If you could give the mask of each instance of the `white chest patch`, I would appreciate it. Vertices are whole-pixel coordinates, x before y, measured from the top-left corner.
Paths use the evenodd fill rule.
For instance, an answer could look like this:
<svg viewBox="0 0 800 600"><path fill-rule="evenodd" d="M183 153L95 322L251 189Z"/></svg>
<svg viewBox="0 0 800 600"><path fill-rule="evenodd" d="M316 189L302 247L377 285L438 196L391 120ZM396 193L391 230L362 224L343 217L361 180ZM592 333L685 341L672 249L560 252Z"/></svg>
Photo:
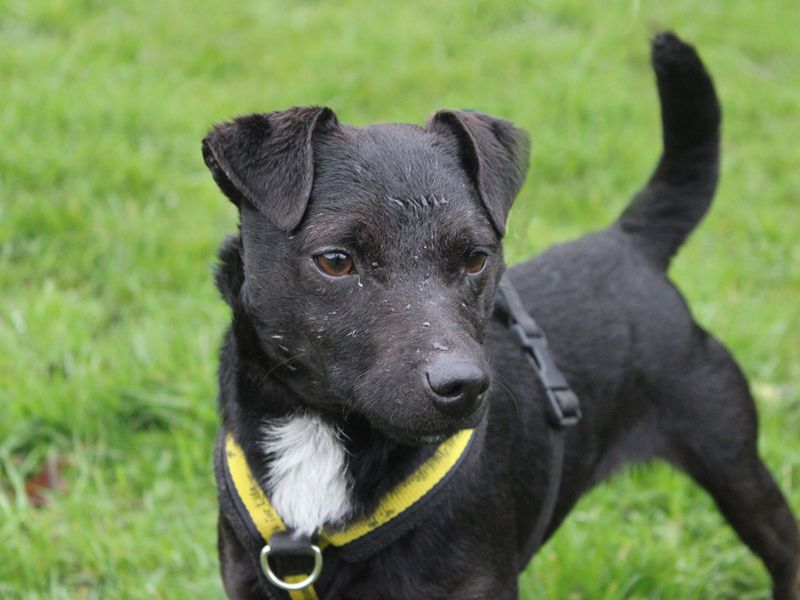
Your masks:
<svg viewBox="0 0 800 600"><path fill-rule="evenodd" d="M326 524L332 525L339 524L352 513L351 491L352 485L346 469L346 451L336 429L315 416L303 413L265 423L263 430L262 449L270 458L266 487L271 503L286 525L300 535L312 535Z"/></svg>

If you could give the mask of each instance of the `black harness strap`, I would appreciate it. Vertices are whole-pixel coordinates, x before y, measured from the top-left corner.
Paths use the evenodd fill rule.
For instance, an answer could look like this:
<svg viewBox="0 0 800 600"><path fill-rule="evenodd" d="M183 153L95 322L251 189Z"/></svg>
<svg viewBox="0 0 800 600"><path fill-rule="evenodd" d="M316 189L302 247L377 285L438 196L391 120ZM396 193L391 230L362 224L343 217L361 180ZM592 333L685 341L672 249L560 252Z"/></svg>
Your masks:
<svg viewBox="0 0 800 600"><path fill-rule="evenodd" d="M547 340L542 330L525 309L518 293L511 282L508 274L504 274L500 283L496 306L507 316L509 328L541 381L548 402L546 408L550 448L549 475L541 510L531 540L525 553L526 558L533 555L541 546L554 513L559 492L563 468L565 445L565 429L578 423L581 418L579 399L570 388L563 374L555 363L549 349Z"/></svg>
<svg viewBox="0 0 800 600"><path fill-rule="evenodd" d="M281 528L280 518L260 488L256 491L252 486L261 486L253 479L241 478L242 461L252 478L241 449L223 428L218 436L215 454L215 468L221 511L240 543L251 558L260 584L270 600L282 600L288 597L317 599L317 590L325 590L335 576L337 563L361 561L376 553L421 523L437 509L442 491L463 465L475 443L483 434L483 427L479 425L476 429L459 432L436 448L410 478L411 486L399 485L394 491L395 497L387 506L379 507L366 519L351 524L357 534L338 542L335 536L344 533L323 534L316 538L297 537L285 529L269 534L268 540L262 532L276 525L268 516L276 517ZM299 590L287 593L270 580L271 575L286 583L289 576L310 574L316 561L312 544L323 551L324 558L317 582L302 589L307 593L303 596ZM239 482L235 481L234 469L239 473ZM267 545L267 558L261 555ZM253 517L259 519L261 530ZM425 493L417 496L421 488Z"/></svg>
<svg viewBox="0 0 800 600"><path fill-rule="evenodd" d="M221 429L218 434L215 450L215 475L218 489L221 512L226 516L229 524L246 553L252 560L252 566L257 574L260 585L269 600L283 600L288 597L285 593L270 584L260 566L258 558L263 546L263 539L237 494L227 466L225 455L225 430Z"/></svg>

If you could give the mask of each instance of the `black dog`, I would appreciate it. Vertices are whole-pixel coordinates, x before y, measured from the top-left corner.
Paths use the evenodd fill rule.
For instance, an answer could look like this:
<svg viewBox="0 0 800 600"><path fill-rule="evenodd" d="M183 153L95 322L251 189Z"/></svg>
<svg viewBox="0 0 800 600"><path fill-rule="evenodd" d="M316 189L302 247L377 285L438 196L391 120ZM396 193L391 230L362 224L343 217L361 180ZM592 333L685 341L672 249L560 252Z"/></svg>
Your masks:
<svg viewBox="0 0 800 600"><path fill-rule="evenodd" d="M329 546L316 593L325 598L516 598L518 576L535 551L534 531L553 473L543 388L493 305L504 266L501 241L509 208L524 179L529 158L527 136L507 121L472 112L441 111L424 128L401 124L354 127L340 124L328 108L296 108L281 112L246 116L214 128L203 142L203 156L221 190L240 208L240 232L221 247L217 283L234 316L221 352L220 399L224 430L239 444L253 474L296 539L312 538L323 529L335 530L372 511L383 497L431 456L436 443L462 429L475 428L468 451L421 518L389 544L354 559ZM711 81L694 50L669 33L653 41L653 57L662 109L665 148L653 176L612 227L551 250L508 271L526 307L547 332L555 359L582 403L583 421L565 432L563 478L544 538L550 537L582 494L625 462L661 458L688 472L712 497L743 541L763 560L772 577L775 598L795 600L800 544L795 518L757 453L757 414L744 376L722 344L694 323L684 301L665 273L673 255L707 211L718 179L720 110ZM219 525L220 558L226 591L233 598L282 597L266 583L229 503L223 502Z"/></svg>

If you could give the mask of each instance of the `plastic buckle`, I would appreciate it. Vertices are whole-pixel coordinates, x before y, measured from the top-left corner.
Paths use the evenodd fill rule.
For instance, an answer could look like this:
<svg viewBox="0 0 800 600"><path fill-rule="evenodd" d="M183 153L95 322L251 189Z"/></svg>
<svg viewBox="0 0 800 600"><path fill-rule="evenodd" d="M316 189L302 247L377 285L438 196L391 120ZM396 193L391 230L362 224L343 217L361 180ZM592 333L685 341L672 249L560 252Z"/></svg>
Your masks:
<svg viewBox="0 0 800 600"><path fill-rule="evenodd" d="M579 401L577 395L570 388L562 389L546 389L546 393L550 406L551 412L549 416L552 424L561 427L568 427L576 425L582 418Z"/></svg>
<svg viewBox="0 0 800 600"><path fill-rule="evenodd" d="M568 427L577 424L582 416L578 397L570 388L562 372L556 365L548 346L545 336L537 326L527 328L517 322L511 326L511 331L519 344L525 350L534 369L542 382L548 401L548 418L551 424L558 427Z"/></svg>

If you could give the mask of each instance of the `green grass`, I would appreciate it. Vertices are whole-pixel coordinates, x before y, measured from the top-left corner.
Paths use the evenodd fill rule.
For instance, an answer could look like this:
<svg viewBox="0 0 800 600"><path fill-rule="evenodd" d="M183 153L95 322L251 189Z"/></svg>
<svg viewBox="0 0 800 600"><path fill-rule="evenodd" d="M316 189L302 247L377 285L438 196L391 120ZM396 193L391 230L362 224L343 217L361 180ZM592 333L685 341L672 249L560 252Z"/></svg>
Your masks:
<svg viewBox="0 0 800 600"><path fill-rule="evenodd" d="M212 123L241 113L314 103L331 105L345 122L420 121L440 107L468 107L508 117L528 129L535 140L530 176L512 213L507 249L511 262L610 221L649 172L659 147L657 103L647 57L647 38L659 28L673 28L699 46L715 77L725 106L723 180L712 213L679 257L672 271L699 320L729 344L753 383L762 416L761 449L796 511L800 511L800 210L800 149L795 134L800 113L800 10L794 0L759 3L746 1L606 2L320 2L178 3L0 0L0 538L0 598L220 598L215 547L215 496L210 457L217 421L215 402L216 349L228 316L210 281L217 242L235 227L235 212L216 189L200 159L199 141ZM768 582L760 563L745 550L702 493L676 472L657 467L624 473L586 497L520 581L526 599L764 598ZM68 488L43 509L27 506L23 481L52 456L65 457Z"/></svg>

